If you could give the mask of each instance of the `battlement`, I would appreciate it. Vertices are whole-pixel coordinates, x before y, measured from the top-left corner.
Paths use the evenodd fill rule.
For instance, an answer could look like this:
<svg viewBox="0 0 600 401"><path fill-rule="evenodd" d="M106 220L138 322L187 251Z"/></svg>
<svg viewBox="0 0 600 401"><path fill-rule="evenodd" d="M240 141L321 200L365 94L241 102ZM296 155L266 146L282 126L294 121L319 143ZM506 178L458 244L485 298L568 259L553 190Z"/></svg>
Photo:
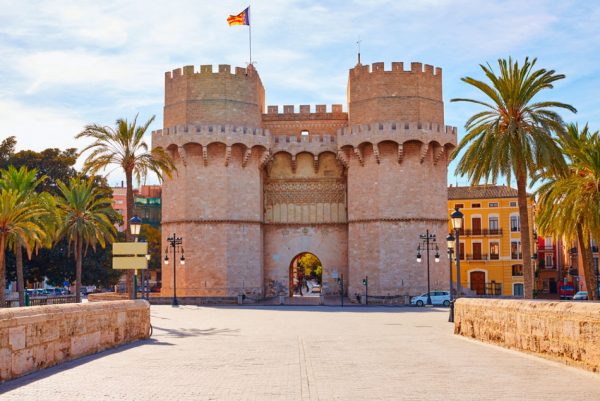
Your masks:
<svg viewBox="0 0 600 401"><path fill-rule="evenodd" d="M446 126L435 123L411 122L386 122L384 123L375 123L358 125L354 125L350 127L345 127L338 130L338 135L341 136L365 134L374 134L388 132L400 132L405 131L409 132L420 131L425 131L435 133L444 133L452 136L456 138L458 128L450 126Z"/></svg>
<svg viewBox="0 0 600 401"><path fill-rule="evenodd" d="M165 72L165 80L176 79L184 77L195 77L193 76L212 77L220 76L225 77L246 77L254 75L258 75L254 67L250 65L246 68L240 67L235 67L232 72L231 66L226 64L219 64L214 72L212 65L200 65L198 71L195 66L191 65Z"/></svg>
<svg viewBox="0 0 600 401"><path fill-rule="evenodd" d="M272 136L272 141L274 145L278 144L285 145L283 144L306 143L313 143L336 144L336 136L325 134L320 135L318 134L312 134L304 136L292 135L276 135Z"/></svg>
<svg viewBox="0 0 600 401"><path fill-rule="evenodd" d="M328 106L326 105L316 105L311 112L311 105L300 105L296 111L296 106L292 105L284 105L282 113L279 112L279 105L271 105L267 106L267 115L278 115L283 114L287 116L295 114L305 115L310 114L339 114L344 113L342 104L334 104L329 106L329 111L327 110Z"/></svg>
<svg viewBox="0 0 600 401"><path fill-rule="evenodd" d="M426 64L424 65L419 62L410 62L410 70L405 70L403 62L391 62L391 69L386 70L384 62L377 62L370 65L358 65L351 69L350 72L352 76L367 74L377 75L380 74L421 74L434 77L441 78L442 74L442 70L441 68Z"/></svg>
<svg viewBox="0 0 600 401"><path fill-rule="evenodd" d="M180 125L163 129L156 130L152 132L152 136L166 136L180 134L191 134L208 135L221 134L226 135L237 134L253 136L259 136L266 137L270 136L269 130L260 128L228 125L197 125L191 124L189 125Z"/></svg>

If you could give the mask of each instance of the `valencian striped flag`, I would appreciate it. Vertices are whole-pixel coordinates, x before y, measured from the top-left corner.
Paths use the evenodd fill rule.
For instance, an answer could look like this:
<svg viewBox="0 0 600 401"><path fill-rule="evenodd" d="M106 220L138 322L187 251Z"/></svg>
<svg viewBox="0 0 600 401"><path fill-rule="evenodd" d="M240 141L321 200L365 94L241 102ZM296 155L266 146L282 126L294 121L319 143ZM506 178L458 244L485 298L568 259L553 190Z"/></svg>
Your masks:
<svg viewBox="0 0 600 401"><path fill-rule="evenodd" d="M227 19L229 26L244 25L250 25L250 7L249 7L240 13L236 15L230 15Z"/></svg>

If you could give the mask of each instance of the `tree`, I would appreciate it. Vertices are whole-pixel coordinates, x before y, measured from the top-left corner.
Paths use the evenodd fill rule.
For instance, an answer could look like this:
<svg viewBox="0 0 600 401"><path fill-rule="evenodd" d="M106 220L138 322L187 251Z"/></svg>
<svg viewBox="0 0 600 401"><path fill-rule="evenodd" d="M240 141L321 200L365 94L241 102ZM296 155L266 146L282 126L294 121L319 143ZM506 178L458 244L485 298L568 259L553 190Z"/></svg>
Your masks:
<svg viewBox="0 0 600 401"><path fill-rule="evenodd" d="M564 132L563 120L555 109L565 109L576 113L575 108L567 104L554 101L538 101L534 98L542 91L553 88L553 83L566 77L561 74L556 74L554 70L535 69L536 59L530 61L527 57L522 66L511 58L498 60L499 74L496 74L490 65L480 65L489 83L469 77L462 78L462 81L478 89L487 97L486 101L461 98L451 100L474 103L485 108L469 118L465 125L467 132L451 156L453 160L464 151L457 167L457 174L467 175L472 186L482 182L495 184L499 177L505 177L510 184L513 175L516 180L521 232L524 278L524 297L533 299L533 274L532 269L530 227L528 215L528 202L527 185L528 177L533 178L540 169L549 166L562 167L565 162L553 135Z"/></svg>
<svg viewBox="0 0 600 401"><path fill-rule="evenodd" d="M137 114L133 121L129 122L125 119L118 119L114 128L94 124L86 126L84 130L75 137L78 138L89 138L95 141L84 148L82 152L91 151L84 163L84 172L95 174L111 165L122 169L125 174L126 182L126 204L127 216L133 217L134 200L133 185L134 175L138 184L146 178L149 172L154 172L161 180L164 174L170 177L175 169L174 163L168 153L161 147L150 150L144 139L144 135L155 118L154 116L141 126L137 126ZM128 271L127 280L128 293L133 297L132 271ZM127 240L132 241L131 234L127 232ZM128 222L125 222L125 227L128 227Z"/></svg>
<svg viewBox="0 0 600 401"><path fill-rule="evenodd" d="M94 252L98 243L103 249L107 242L113 242L115 237L115 228L109 217L116 213L112 207L112 200L94 186L93 179L81 180L72 178L67 185L61 181L57 182L61 195L57 200L60 216L60 226L59 237L65 237L68 242L68 249L72 246L76 264L76 302L80 302L80 292L82 280L82 266L84 255L90 246Z"/></svg>
<svg viewBox="0 0 600 401"><path fill-rule="evenodd" d="M38 243L45 236L44 231L39 222L39 218L48 212L29 197L24 197L17 191L13 189L0 189L0 306L4 306L6 301L5 266L5 259L7 246L11 240L18 241L25 246L30 256L33 248L30 244Z"/></svg>
<svg viewBox="0 0 600 401"><path fill-rule="evenodd" d="M13 154L9 159L9 164L17 168L25 166L31 170L35 169L37 173L37 178L46 177L39 184L37 188L37 192L49 192L53 195L58 195L58 191L56 182L59 180L66 182L72 177L76 177L78 174L74 167L77 160L77 150L73 148L62 150L55 148L49 148L39 152L28 150L23 150Z"/></svg>
<svg viewBox="0 0 600 401"><path fill-rule="evenodd" d="M16 144L16 139L13 135L1 141L0 144L0 168L6 168L8 165L10 159L14 153Z"/></svg>
<svg viewBox="0 0 600 401"><path fill-rule="evenodd" d="M53 241L56 224L54 202L54 198L47 192L37 193L36 189L45 179L45 175L38 179L36 170L30 170L26 167L22 167L18 170L10 165L7 170L0 170L0 189L11 189L17 192L21 196L23 200L43 208L47 212L39 216L36 222L43 230L44 235L33 237L34 242L26 245L37 250L43 246L51 247ZM16 256L16 269L19 297L19 304L24 306L25 298L25 290L23 272L23 247L22 240L15 234L7 236L7 244Z"/></svg>
<svg viewBox="0 0 600 401"><path fill-rule="evenodd" d="M539 197L536 221L541 232L569 239L577 238L582 258L586 286L589 298L598 300L598 290L595 275L590 237L595 237L597 242L600 242L600 135L598 131L591 133L587 125L581 131L577 124L569 124L565 135L560 138L559 142L561 149L568 158L568 167L560 170L555 169L542 172L538 178L546 180L537 191Z"/></svg>

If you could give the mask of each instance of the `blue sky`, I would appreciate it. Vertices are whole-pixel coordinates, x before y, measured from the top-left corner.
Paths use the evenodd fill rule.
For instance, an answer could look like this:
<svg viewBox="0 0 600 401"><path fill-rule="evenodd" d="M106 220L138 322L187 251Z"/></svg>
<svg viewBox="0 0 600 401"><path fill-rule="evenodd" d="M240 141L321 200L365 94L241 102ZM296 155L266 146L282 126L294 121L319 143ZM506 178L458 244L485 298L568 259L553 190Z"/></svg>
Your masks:
<svg viewBox="0 0 600 401"><path fill-rule="evenodd" d="M482 77L478 63L494 62L501 57L538 57L538 65L568 75L546 97L573 104L579 111L576 115L564 113L565 121L589 122L593 130L600 129L600 111L597 106L600 84L600 1L529 0L525 1L376 0L350 1L255 0L250 2L252 7L253 58L267 92L267 104L345 104L346 73L356 62L356 40L361 37L363 63L401 61L418 61L444 68L445 124L458 126L461 138L465 119L476 110L474 106L449 102L450 98L479 96L459 79L464 76ZM164 71L191 64L230 64L244 67L248 59L247 27L228 27L226 17L244 10L249 1L180 0L160 1L24 1L0 0L0 139L15 134L20 148L81 147L86 143L73 139L86 123L112 124L117 117L132 117L139 112L142 119L157 115L152 130L162 127ZM456 179L451 164L448 183L466 183L465 179ZM111 184L122 179L118 174L110 178Z"/></svg>

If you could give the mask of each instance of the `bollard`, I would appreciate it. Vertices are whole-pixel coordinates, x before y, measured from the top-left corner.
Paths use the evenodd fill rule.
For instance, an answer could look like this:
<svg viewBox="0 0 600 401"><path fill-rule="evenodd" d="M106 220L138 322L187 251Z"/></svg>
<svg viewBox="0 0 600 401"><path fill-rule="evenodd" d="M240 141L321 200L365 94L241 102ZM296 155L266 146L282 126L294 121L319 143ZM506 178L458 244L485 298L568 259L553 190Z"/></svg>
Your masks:
<svg viewBox="0 0 600 401"><path fill-rule="evenodd" d="M454 300L452 300L451 302L450 300L449 311L449 317L448 322L454 323Z"/></svg>

